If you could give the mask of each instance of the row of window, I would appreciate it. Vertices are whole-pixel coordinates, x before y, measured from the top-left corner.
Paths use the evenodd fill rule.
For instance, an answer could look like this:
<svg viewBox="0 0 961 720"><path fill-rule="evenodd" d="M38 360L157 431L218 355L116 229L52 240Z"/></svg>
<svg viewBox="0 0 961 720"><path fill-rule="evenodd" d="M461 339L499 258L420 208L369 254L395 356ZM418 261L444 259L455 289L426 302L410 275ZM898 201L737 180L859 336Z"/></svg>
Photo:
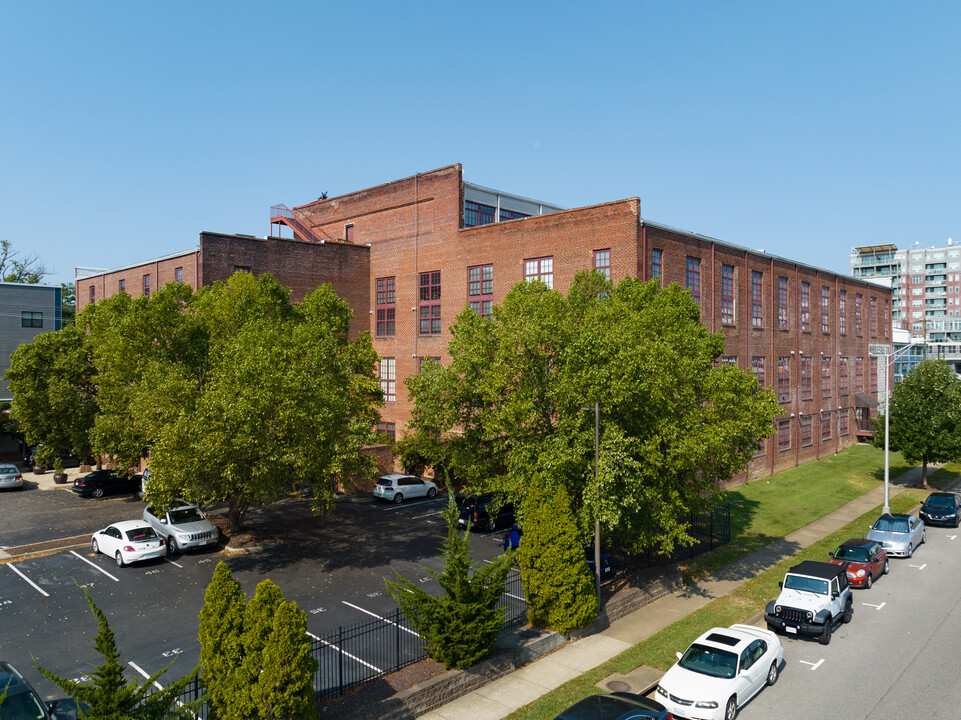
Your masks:
<svg viewBox="0 0 961 720"><path fill-rule="evenodd" d="M474 227L494 223L497 209L493 206L473 201L465 201L464 224L465 228ZM524 213L502 209L499 210L499 221L504 221L525 218L530 216Z"/></svg>
<svg viewBox="0 0 961 720"><path fill-rule="evenodd" d="M825 411L818 414L820 437L822 442L833 440L835 431L839 438L850 434L850 409L843 409L836 411ZM780 453L791 449L793 433L793 418L784 418L776 422L777 432L776 436L777 448ZM801 448L813 446L814 415L803 415L798 418L799 439ZM855 412L857 426L859 427L867 422L866 409L856 407Z"/></svg>
<svg viewBox="0 0 961 720"><path fill-rule="evenodd" d="M790 402L792 356L778 356L776 393L779 402ZM814 396L813 389L814 357L801 356L799 362L800 400L812 400ZM832 358L821 356L820 361L821 389L821 398L831 398L833 394L832 375ZM843 397L851 392L850 357L838 357L838 394ZM761 387L766 384L765 356L753 356L751 360L751 369ZM859 356L854 359L854 392L864 392L864 358ZM869 357L869 391L877 394L878 384L878 363L876 357ZM722 356L721 361L723 365L737 366L737 356Z"/></svg>
<svg viewBox="0 0 961 720"><path fill-rule="evenodd" d="M721 325L736 325L735 302L735 266L722 263L721 270ZM763 328L763 272L752 270L750 291L751 327ZM701 301L701 259L688 256L685 260L685 286L699 306ZM788 330L789 290L789 278L778 277L777 307L778 329ZM800 330L808 333L811 329L811 313L812 309L811 284L803 280L800 289ZM831 300L832 288L821 285L819 303L821 333L831 332ZM839 334L847 334L847 290L839 290L837 312ZM868 326L870 337L877 337L879 319L878 315L877 298L870 297L868 307ZM854 322L856 335L862 336L863 296L857 292L854 299ZM663 252L659 249L653 249L651 259L652 278L658 279L662 277ZM885 315L887 314L888 299L884 299ZM886 328L886 318L881 318L881 326Z"/></svg>
<svg viewBox="0 0 961 720"><path fill-rule="evenodd" d="M441 333L441 312L442 284L440 271L431 271L418 274L418 330L420 335L432 335ZM494 264L468 267L468 306L482 318L492 315L494 297ZM393 337L396 332L396 277L383 277L375 280L375 334L379 337ZM544 257L524 260L524 280L529 281L539 280L553 289L553 257ZM594 269L610 279L611 250L594 250Z"/></svg>
<svg viewBox="0 0 961 720"><path fill-rule="evenodd" d="M142 277L142 295L146 297L150 297L151 285L151 274L144 274ZM96 303L96 288L95 284L91 284L89 288L89 303ZM176 282L183 282L183 267L176 267L174 273ZM118 292L126 292L126 286L125 279L118 280ZM249 267L243 268L236 266L234 271L243 270L250 271Z"/></svg>

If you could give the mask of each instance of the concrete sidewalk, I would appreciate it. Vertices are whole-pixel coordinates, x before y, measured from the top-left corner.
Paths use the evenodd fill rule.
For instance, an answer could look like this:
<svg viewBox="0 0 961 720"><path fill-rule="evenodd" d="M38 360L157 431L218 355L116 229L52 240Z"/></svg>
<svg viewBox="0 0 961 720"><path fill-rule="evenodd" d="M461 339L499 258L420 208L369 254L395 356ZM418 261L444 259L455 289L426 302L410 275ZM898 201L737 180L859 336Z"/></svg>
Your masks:
<svg viewBox="0 0 961 720"><path fill-rule="evenodd" d="M474 720L498 720L527 705L555 688L612 658L717 598L728 594L744 582L840 528L883 502L885 490L882 485L818 520L706 577L656 601L617 621L601 632L570 643L512 673L420 717L424 720L453 720L468 717ZM920 481L922 469L916 468L891 480L890 494L892 498L903 489Z"/></svg>

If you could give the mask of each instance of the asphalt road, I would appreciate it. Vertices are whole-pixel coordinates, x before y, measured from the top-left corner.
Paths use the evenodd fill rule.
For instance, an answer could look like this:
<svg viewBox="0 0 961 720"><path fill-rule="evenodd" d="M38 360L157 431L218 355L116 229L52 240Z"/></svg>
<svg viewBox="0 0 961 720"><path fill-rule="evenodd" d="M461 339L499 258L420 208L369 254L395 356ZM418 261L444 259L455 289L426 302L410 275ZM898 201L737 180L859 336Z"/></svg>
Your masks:
<svg viewBox="0 0 961 720"><path fill-rule="evenodd" d="M197 625L205 591L217 562L225 561L249 598L259 582L269 577L307 613L309 633L319 638L360 622L380 623L397 606L384 589L384 578L393 579L396 572L436 590L436 583L422 567L442 568L438 553L447 528L440 514L447 499L411 501L399 506L377 503L340 503L333 517L285 537L283 543L253 554L237 555L221 550L208 550L118 568L110 558L87 550L67 552L0 565L0 657L28 672L35 660L64 677L83 678L99 660L91 642L97 626L83 599L84 587L107 615L131 677L142 671L150 675L173 661L172 677L188 673L199 660ZM49 539L51 535L26 526L40 518L60 536L82 534L120 519L139 517L143 504L128 498L94 501L74 497L68 492L52 491L0 495L0 517L5 518L1 544L10 545ZM339 658L346 670L386 666L385 649L360 642L354 652ZM477 562L491 559L501 552L500 532L489 535L472 533L472 554ZM28 677L46 698L62 695L56 687L31 670ZM270 512L282 526L284 514L301 511L300 501L284 501Z"/></svg>
<svg viewBox="0 0 961 720"><path fill-rule="evenodd" d="M961 530L928 527L926 544L921 546L912 559L891 559L891 571L869 590L854 590L855 613L851 623L837 628L829 646L820 646L816 640L782 636L786 662L777 685L765 689L740 711L739 718L746 720L838 717L848 720L884 720L920 717L949 720L961 717L961 688L957 675L961 629Z"/></svg>

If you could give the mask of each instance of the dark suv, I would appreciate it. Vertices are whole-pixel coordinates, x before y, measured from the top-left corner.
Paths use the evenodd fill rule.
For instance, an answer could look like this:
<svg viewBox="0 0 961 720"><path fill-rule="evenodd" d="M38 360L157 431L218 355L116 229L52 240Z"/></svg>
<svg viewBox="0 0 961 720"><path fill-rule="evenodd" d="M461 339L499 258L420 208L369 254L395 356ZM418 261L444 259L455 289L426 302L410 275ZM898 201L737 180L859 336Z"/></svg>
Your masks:
<svg viewBox="0 0 961 720"><path fill-rule="evenodd" d="M498 509L496 514L492 515L494 497L490 494L467 496L459 502L460 512L458 523L459 527L466 528L469 522L472 529L493 532L497 527L510 526L514 523L515 517L514 506L510 503L504 503Z"/></svg>

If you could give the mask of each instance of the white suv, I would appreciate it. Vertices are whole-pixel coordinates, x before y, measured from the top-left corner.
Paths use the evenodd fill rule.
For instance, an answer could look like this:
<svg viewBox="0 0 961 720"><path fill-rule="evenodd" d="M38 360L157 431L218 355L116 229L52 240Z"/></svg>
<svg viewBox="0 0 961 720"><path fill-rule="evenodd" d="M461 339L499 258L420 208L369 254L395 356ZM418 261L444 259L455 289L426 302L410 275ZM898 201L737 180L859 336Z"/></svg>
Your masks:
<svg viewBox="0 0 961 720"><path fill-rule="evenodd" d="M142 517L166 542L168 552L174 554L190 549L216 544L219 538L219 531L196 505L177 500L175 506L165 511L151 506L145 507Z"/></svg>
<svg viewBox="0 0 961 720"><path fill-rule="evenodd" d="M420 497L433 498L437 493L437 487L433 482L427 481L415 476L400 474L390 474L379 477L373 491L374 497L395 503L399 503L406 499Z"/></svg>
<svg viewBox="0 0 961 720"><path fill-rule="evenodd" d="M833 626L851 621L853 614L853 601L844 566L814 561L804 561L790 568L780 585L781 592L777 599L769 602L766 607L765 618L769 630L791 634L816 635L820 644L827 645L830 641Z"/></svg>

